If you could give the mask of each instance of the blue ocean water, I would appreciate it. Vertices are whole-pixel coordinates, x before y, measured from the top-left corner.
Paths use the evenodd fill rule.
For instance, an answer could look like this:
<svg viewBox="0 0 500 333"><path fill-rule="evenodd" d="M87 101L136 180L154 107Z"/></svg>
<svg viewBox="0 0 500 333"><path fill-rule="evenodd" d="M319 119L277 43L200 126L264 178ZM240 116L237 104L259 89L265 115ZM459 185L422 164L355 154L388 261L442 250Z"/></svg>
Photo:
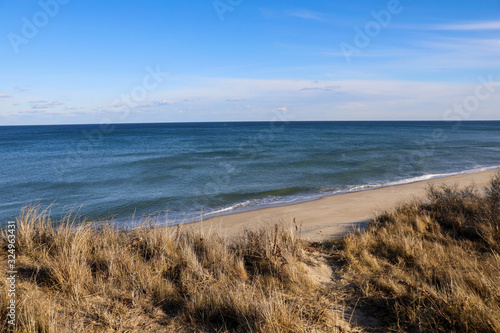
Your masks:
<svg viewBox="0 0 500 333"><path fill-rule="evenodd" d="M477 121L473 122L290 122L123 124L101 127L97 125L26 126L0 126L0 221L2 225L16 217L23 206L33 203L52 205L51 213L56 216L75 208L88 219L115 219L117 223L128 224L135 217L154 216L164 220L168 214L169 223L188 222L214 215L309 200L328 195L496 167L500 166L500 121Z"/></svg>

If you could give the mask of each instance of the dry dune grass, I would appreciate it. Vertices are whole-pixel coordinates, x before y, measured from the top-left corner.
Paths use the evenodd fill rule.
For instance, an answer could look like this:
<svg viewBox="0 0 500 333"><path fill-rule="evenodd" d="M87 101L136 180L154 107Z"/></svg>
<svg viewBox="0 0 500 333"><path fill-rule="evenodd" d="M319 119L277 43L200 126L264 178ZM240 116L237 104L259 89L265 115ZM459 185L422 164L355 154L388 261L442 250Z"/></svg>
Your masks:
<svg viewBox="0 0 500 333"><path fill-rule="evenodd" d="M383 214L370 224L366 231L354 233L342 239L334 254L342 261L344 277L351 282L372 311L379 307L388 329L399 331L446 332L500 332L500 172L485 191L480 192L472 186L462 190L453 187L429 188L427 198L421 201L401 205L395 212Z"/></svg>
<svg viewBox="0 0 500 333"><path fill-rule="evenodd" d="M213 233L202 233L184 227L172 228L155 227L147 224L137 230L121 231L109 225L87 223L79 224L69 215L55 225L46 212L38 207L24 208L17 221L17 307L15 332L348 332L355 331L460 332L500 332L500 172L485 191L480 192L471 187L461 190L452 187L430 188L425 199L401 205L396 210L377 217L365 231L352 233L341 239L321 244L303 241L297 237L297 227L282 224L259 230L248 230L237 239L228 240ZM6 279L0 279L0 330L9 330L6 320L8 297ZM322 283L315 282L315 266L322 265L317 259L326 255L334 272L321 266ZM7 234L5 229L0 237L1 267L7 267Z"/></svg>
<svg viewBox="0 0 500 333"><path fill-rule="evenodd" d="M269 230L248 231L238 239L230 242L214 234L207 235L187 230L146 226L137 230L119 231L109 225L77 224L68 215L60 226L54 226L47 213L38 207L31 207L23 210L17 221L18 231L17 241L19 278L17 282L17 332L87 332L112 331L163 332L224 331L261 332L334 331L343 325L341 315L334 311L335 303L323 295L323 287L309 280L304 262L307 258L306 243L298 239L291 228L277 225ZM1 317L6 318L7 299L6 285L3 279L0 301ZM2 258L7 256L6 234L1 239ZM2 330L9 328L4 320Z"/></svg>

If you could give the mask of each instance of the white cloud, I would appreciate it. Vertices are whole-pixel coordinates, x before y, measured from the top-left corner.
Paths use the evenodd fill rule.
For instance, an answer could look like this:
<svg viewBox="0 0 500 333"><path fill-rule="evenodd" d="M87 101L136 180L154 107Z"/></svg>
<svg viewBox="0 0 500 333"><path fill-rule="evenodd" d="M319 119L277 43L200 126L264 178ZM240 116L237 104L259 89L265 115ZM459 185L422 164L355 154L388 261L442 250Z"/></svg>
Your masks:
<svg viewBox="0 0 500 333"><path fill-rule="evenodd" d="M405 47L379 46L375 45L372 47L360 50L359 54L352 54L352 64L355 65L357 73L370 73L386 75L386 71L392 75L400 71L406 75L411 72L431 71L441 73L445 70L456 70L465 69L486 70L490 72L494 69L500 68L500 39L488 38L474 38L470 37L464 38L432 34L425 38L409 39ZM345 61L344 54L338 50L322 52L322 55L338 58L338 61Z"/></svg>
<svg viewBox="0 0 500 333"><path fill-rule="evenodd" d="M163 100L159 101L152 101L146 104L139 105L138 107L146 108L150 108L159 106L170 105L174 105L179 104L181 103L169 100Z"/></svg>
<svg viewBox="0 0 500 333"><path fill-rule="evenodd" d="M300 91L322 91L327 92L332 91L336 91L338 92L341 88L340 86L336 85L328 85L330 86L318 87L305 87L300 89Z"/></svg>
<svg viewBox="0 0 500 333"><path fill-rule="evenodd" d="M442 24L430 25L424 28L431 30L438 30L461 31L473 31L496 30L500 30L500 21L483 21L481 22L466 22L451 24Z"/></svg>
<svg viewBox="0 0 500 333"><path fill-rule="evenodd" d="M325 20L324 16L320 13L315 12L307 10L296 10L288 13L290 16L304 19L317 21L324 22Z"/></svg>
<svg viewBox="0 0 500 333"><path fill-rule="evenodd" d="M178 102L167 100L161 100L163 101L155 102L157 105L170 105L179 104Z"/></svg>
<svg viewBox="0 0 500 333"><path fill-rule="evenodd" d="M0 94L0 98L10 98L13 96L6 94Z"/></svg>
<svg viewBox="0 0 500 333"><path fill-rule="evenodd" d="M19 114L44 114L47 112L40 110L22 110L17 112Z"/></svg>
<svg viewBox="0 0 500 333"><path fill-rule="evenodd" d="M394 59L391 65L393 69L402 67L411 68L418 71L422 69L441 71L445 69L474 69L491 72L493 68L500 68L500 45L498 39L462 38L448 38L442 37L429 40L419 41L414 43L417 47L414 57L398 58Z"/></svg>
<svg viewBox="0 0 500 333"><path fill-rule="evenodd" d="M484 55L496 55L500 54L500 46L499 39L469 38L446 38L436 38L432 40L426 40L415 43L418 45L431 48L436 50L439 49L445 50L458 51L462 53L468 53L472 52L477 53Z"/></svg>
<svg viewBox="0 0 500 333"><path fill-rule="evenodd" d="M251 104L256 117L262 112L281 107L275 102L287 103L288 109L298 113L298 120L315 119L319 120L352 119L429 119L442 120L444 112L454 103L462 101L464 97L474 93L477 84L462 84L393 80L346 80L324 81L319 82L299 80L210 79L204 79L207 84L188 91L169 91L173 96L187 94L202 96L205 106L210 106L219 112L220 117L229 117L229 115L224 116L224 103L233 96L240 96ZM343 94L326 94L320 89L309 90L310 94L297 94L297 91L306 87L320 88L331 87L342 87ZM500 94L496 94L484 102L475 114L471 115L472 119L477 119L481 117L481 110L491 107L500 100ZM500 85L496 90L500 92Z"/></svg>
<svg viewBox="0 0 500 333"><path fill-rule="evenodd" d="M63 103L56 101L54 101L54 102L42 104L36 104L32 106L32 109L48 109L53 108L57 106L64 105ZM37 102L35 101L31 101L32 104ZM42 102L44 101L39 101Z"/></svg>
<svg viewBox="0 0 500 333"><path fill-rule="evenodd" d="M131 114L125 121L218 121L271 120L273 112L285 111L294 116L294 120L368 120L387 119L442 120L448 110L456 103L463 103L464 98L474 94L479 83L463 84L426 81L386 80L350 80L342 79L317 81L285 79L279 80L191 77L178 78L182 88L171 88L155 91L157 95L149 105L157 105L158 109L141 106L125 110ZM21 111L17 113L20 118L23 114L26 120L36 123L38 117L51 117L54 121L67 122L71 118L71 122L97 122L105 116L117 122L123 121L120 117L124 114L123 110L102 103L100 108L87 107L77 110L73 107L56 108L53 112L50 108L40 108ZM500 104L500 82L494 82L495 93L480 102L480 106L470 114L470 119L494 119L499 117L498 108ZM178 103L187 107L159 107L160 103L169 105L174 101L182 101L186 99L194 99L201 102L186 104ZM172 96L172 101L160 99L165 95ZM46 106L54 103L37 103L33 106ZM242 103L227 103L235 99L241 99ZM483 76L487 77L489 73L484 71ZM338 94L340 87L342 94ZM72 105L81 106L76 103Z"/></svg>

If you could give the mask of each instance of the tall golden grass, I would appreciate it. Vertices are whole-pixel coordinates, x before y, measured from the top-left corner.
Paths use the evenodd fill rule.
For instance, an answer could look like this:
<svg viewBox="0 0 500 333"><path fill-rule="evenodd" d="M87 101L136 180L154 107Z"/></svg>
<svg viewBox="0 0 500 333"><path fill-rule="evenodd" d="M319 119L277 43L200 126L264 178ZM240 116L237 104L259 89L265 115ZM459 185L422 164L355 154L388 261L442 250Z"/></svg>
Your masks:
<svg viewBox="0 0 500 333"><path fill-rule="evenodd" d="M17 283L17 314L15 332L89 332L110 331L163 332L224 331L259 332L335 331L342 321L337 312L327 310L335 305L321 294L322 287L309 279L304 262L307 256L306 243L298 239L290 228L278 225L274 229L246 231L239 239L229 241L215 234L205 234L187 230L146 226L135 230L119 231L111 225L79 224L68 215L55 226L47 211L34 206L23 209L17 221L17 263L19 275ZM1 279L0 312L2 319L6 318L7 302L7 284ZM0 239L1 258L7 257L7 236L5 231ZM1 330L13 329L5 320L1 324ZM0 264L6 268L5 260Z"/></svg>
<svg viewBox="0 0 500 333"><path fill-rule="evenodd" d="M170 228L156 227L146 221L143 227L133 230L119 230L111 224L80 223L69 214L60 221L53 221L48 211L36 206L23 208L16 222L18 230L17 238L16 327L7 325L8 286L5 279L0 279L0 330L19 332L349 332L373 331L434 332L500 332L500 172L484 191L470 187L460 190L456 187L429 188L427 197L400 206L375 218L364 230L321 244L300 240L293 225L279 224L264 229L248 230L236 239L223 238L216 233L204 233L185 227ZM327 256L333 272L331 284L316 283L310 273L318 255ZM7 231L3 229L0 239L1 270L7 271Z"/></svg>
<svg viewBox="0 0 500 333"><path fill-rule="evenodd" d="M334 254L342 261L344 275L356 288L368 307L381 308L386 314L383 318L387 330L426 332L500 332L500 172L492 180L489 187L482 192L471 186L460 190L455 186L429 187L427 198L400 206L393 212L383 214L370 223L366 231L354 233L343 238Z"/></svg>

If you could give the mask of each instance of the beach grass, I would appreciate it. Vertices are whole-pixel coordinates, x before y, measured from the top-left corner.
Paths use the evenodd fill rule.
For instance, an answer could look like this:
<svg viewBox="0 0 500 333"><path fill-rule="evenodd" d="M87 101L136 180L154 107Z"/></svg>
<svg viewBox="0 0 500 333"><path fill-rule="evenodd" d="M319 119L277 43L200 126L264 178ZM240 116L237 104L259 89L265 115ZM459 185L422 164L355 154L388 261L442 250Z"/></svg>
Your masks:
<svg viewBox="0 0 500 333"><path fill-rule="evenodd" d="M430 187L425 198L402 204L393 211L382 214L369 223L366 230L351 233L342 238L320 243L308 242L300 238L300 227L291 223L278 223L262 229L247 230L237 237L225 238L214 232L204 232L184 226L164 228L146 221L141 228L123 231L110 224L80 223L69 214L60 221L52 221L48 211L36 206L25 207L17 219L16 256L16 326L7 323L9 285L5 279L0 279L0 327L1 331L30 332L347 332L377 331L440 332L500 332L500 172L485 190L472 187L461 189L452 186ZM0 236L1 267L7 267L8 244L7 229ZM318 267L326 279L318 279L315 273Z"/></svg>
<svg viewBox="0 0 500 333"><path fill-rule="evenodd" d="M341 262L342 274L356 290L368 309L379 313L387 329L398 331L445 332L500 332L500 173L496 174L489 187L482 191L470 186L460 190L455 186L429 187L427 198L400 205L394 212L382 214L369 224L367 230L351 234L343 238L332 252Z"/></svg>
<svg viewBox="0 0 500 333"><path fill-rule="evenodd" d="M335 301L323 295L322 288L309 278L304 262L307 258L307 243L297 238L293 229L278 225L268 230L249 230L236 240L229 241L214 234L203 234L181 228L160 228L151 225L128 231L117 230L111 225L75 224L69 215L57 227L41 207L28 207L23 210L17 221L17 263L18 279L16 287L16 332L96 332L103 331L180 332L207 331L296 332L304 329L323 328L325 332L339 325L341 314L331 311L327 314L325 310L337 307ZM1 282L0 312L3 319L7 318L7 286L3 278ZM5 232L0 239L3 259L7 257L7 236ZM11 328L5 320L1 323L2 331ZM5 259L1 264L6 267Z"/></svg>

